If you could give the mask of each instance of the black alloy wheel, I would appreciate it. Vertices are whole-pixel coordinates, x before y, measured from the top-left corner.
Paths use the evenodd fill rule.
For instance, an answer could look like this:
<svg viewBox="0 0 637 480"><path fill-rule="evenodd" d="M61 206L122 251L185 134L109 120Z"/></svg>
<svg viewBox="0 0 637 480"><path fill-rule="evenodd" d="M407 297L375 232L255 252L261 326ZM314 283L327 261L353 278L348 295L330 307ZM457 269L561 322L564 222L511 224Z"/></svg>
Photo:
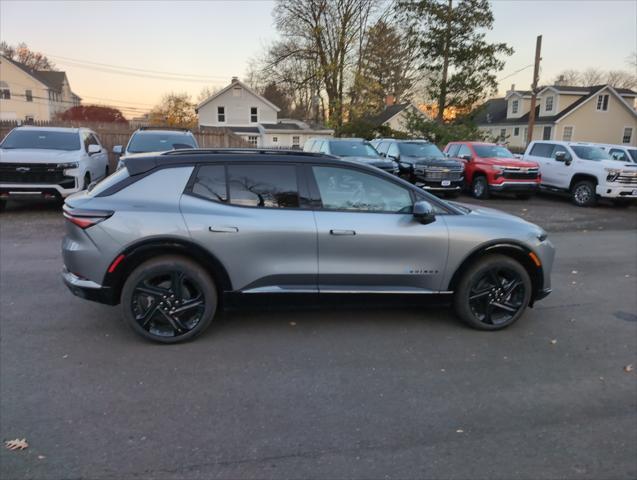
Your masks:
<svg viewBox="0 0 637 480"><path fill-rule="evenodd" d="M489 187L486 176L481 175L474 177L471 188L471 192L474 197L478 199L485 199L489 198Z"/></svg>
<svg viewBox="0 0 637 480"><path fill-rule="evenodd" d="M528 305L531 297L532 284L528 274L524 267L514 259L503 255L489 255L472 265L461 278L454 299L454 307L460 318L474 328L485 330L497 330L507 327L519 319Z"/></svg>
<svg viewBox="0 0 637 480"><path fill-rule="evenodd" d="M163 343L175 343L192 338L204 331L211 322L217 307L217 292L213 281L203 268L189 259L176 256L164 256L147 261L136 268L128 277L122 291L122 303L125 319L131 328L145 338Z"/></svg>
<svg viewBox="0 0 637 480"><path fill-rule="evenodd" d="M593 182L586 180L575 183L572 188L571 194L573 203L577 206L584 207L590 207L595 205L597 201L595 186Z"/></svg>

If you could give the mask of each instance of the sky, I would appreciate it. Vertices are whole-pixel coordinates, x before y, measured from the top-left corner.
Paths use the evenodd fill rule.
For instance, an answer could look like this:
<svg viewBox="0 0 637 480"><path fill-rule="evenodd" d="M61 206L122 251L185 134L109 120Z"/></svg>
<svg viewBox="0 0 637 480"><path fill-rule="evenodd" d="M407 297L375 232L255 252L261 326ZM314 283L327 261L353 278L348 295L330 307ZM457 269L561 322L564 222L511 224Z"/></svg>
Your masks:
<svg viewBox="0 0 637 480"><path fill-rule="evenodd" d="M187 92L195 100L203 87L223 87L235 76L244 77L250 60L260 54L277 36L272 19L273 0L192 1L60 1L0 0L0 39L12 44L24 42L32 49L43 52L52 59L60 70L66 71L72 88L87 103L108 104L120 107L129 118L148 110L167 92ZM543 35L541 81L550 82L561 70L595 68L629 70L628 56L637 51L637 0L493 0L492 6L495 17L495 28L487 34L490 41L507 42L516 52L507 58L505 67L499 75L501 93L515 83L517 89L529 89L533 68L513 73L533 63L536 35ZM134 68L143 76L123 75L105 71L107 65ZM171 78L176 72L181 79Z"/></svg>

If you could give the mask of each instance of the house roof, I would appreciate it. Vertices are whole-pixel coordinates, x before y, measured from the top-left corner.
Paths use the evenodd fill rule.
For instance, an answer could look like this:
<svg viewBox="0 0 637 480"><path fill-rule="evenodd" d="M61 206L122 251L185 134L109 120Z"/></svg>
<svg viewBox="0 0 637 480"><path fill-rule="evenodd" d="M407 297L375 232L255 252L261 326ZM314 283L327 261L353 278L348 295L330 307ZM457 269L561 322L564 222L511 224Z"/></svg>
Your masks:
<svg viewBox="0 0 637 480"><path fill-rule="evenodd" d="M376 115L368 117L366 121L376 127L381 126L392 118L408 108L416 108L411 103L407 102L408 103L397 104L386 106L385 109Z"/></svg>
<svg viewBox="0 0 637 480"><path fill-rule="evenodd" d="M301 126L295 123L289 122L280 122L276 123L262 123L261 125L267 130L304 130Z"/></svg>
<svg viewBox="0 0 637 480"><path fill-rule="evenodd" d="M255 96L278 112L280 111L280 108L275 105L264 97L259 94L244 83L234 77L229 85L217 92L201 102L196 108L197 111L211 101L225 93L235 86L238 85L248 92Z"/></svg>
<svg viewBox="0 0 637 480"><path fill-rule="evenodd" d="M50 89L60 93L66 78L66 73L62 71L53 71L35 70L22 63L13 60L7 57L1 56L4 60L9 62L43 84Z"/></svg>
<svg viewBox="0 0 637 480"><path fill-rule="evenodd" d="M259 134L260 132L258 127L254 126L238 126L234 127L230 126L226 127L233 132L238 133L254 133Z"/></svg>

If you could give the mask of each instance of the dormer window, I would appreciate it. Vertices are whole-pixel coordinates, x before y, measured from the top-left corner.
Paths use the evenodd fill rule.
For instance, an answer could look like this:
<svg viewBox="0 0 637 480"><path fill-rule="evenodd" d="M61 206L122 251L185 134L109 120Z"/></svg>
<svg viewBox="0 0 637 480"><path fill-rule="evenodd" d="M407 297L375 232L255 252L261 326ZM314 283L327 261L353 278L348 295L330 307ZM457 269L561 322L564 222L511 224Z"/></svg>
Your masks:
<svg viewBox="0 0 637 480"><path fill-rule="evenodd" d="M604 94L602 95L598 95L597 100L597 105L596 110L599 111L607 111L608 109L609 99L609 95L608 94Z"/></svg>
<svg viewBox="0 0 637 480"><path fill-rule="evenodd" d="M553 111L554 97L552 96L548 96L546 99L545 104L545 108L546 112L550 112Z"/></svg>
<svg viewBox="0 0 637 480"><path fill-rule="evenodd" d="M513 114L517 114L518 113L519 105L519 100L515 99L517 100L513 100L512 103L511 110Z"/></svg>

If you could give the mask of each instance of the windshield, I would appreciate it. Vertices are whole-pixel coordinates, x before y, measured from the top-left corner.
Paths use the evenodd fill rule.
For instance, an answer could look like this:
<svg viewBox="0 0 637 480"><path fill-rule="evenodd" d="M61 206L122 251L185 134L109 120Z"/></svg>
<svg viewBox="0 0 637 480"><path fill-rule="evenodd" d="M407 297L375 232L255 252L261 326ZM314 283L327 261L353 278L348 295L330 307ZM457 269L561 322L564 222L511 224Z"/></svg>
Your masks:
<svg viewBox="0 0 637 480"><path fill-rule="evenodd" d="M506 148L501 146L495 145L472 145L478 157L485 158L495 157L496 158L514 158L513 154Z"/></svg>
<svg viewBox="0 0 637 480"><path fill-rule="evenodd" d="M598 147L588 146L571 146L571 147L578 157L582 159L595 161L606 160L610 159L610 158L607 152Z"/></svg>
<svg viewBox="0 0 637 480"><path fill-rule="evenodd" d="M637 149L628 149L628 152L633 161L637 163Z"/></svg>
<svg viewBox="0 0 637 480"><path fill-rule="evenodd" d="M365 142L355 141L331 141L330 146L331 154L338 156L348 157L348 156L371 157L378 157L378 154L374 148L369 144Z"/></svg>
<svg viewBox="0 0 637 480"><path fill-rule="evenodd" d="M63 132L39 130L32 130L16 129L9 133L0 146L0 148L7 149L37 149L54 150L71 151L80 150L80 143L79 134L75 132Z"/></svg>
<svg viewBox="0 0 637 480"><path fill-rule="evenodd" d="M405 142L398 144L400 152L403 155L414 157L441 158L445 157L437 146L432 144L419 142Z"/></svg>
<svg viewBox="0 0 637 480"><path fill-rule="evenodd" d="M138 133L133 135L128 146L127 151L129 153L160 152L176 149L191 148L197 148L194 138L190 135L167 133L163 134L151 133Z"/></svg>

